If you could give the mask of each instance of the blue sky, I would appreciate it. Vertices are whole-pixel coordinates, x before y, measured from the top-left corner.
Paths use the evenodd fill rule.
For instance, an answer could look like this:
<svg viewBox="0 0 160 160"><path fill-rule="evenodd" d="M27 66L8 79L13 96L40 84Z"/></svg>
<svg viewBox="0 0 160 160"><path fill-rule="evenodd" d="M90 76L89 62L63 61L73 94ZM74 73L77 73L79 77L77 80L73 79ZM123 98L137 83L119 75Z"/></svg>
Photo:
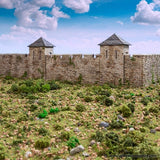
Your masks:
<svg viewBox="0 0 160 160"><path fill-rule="evenodd" d="M66 54L81 53L88 54L99 53L99 47L97 44L104 40L114 33L115 33L131 43L130 54L148 54L155 53L160 54L160 0L0 0L0 53L28 53L28 45L37 39L42 36L55 45L56 45L55 52L57 54Z"/></svg>

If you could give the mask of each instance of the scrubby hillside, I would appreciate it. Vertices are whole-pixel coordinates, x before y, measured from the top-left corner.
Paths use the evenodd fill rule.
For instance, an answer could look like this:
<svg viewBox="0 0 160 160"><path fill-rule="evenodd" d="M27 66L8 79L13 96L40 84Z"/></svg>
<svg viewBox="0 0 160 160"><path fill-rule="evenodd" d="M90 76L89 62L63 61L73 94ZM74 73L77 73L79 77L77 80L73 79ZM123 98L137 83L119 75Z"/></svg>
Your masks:
<svg viewBox="0 0 160 160"><path fill-rule="evenodd" d="M160 141L160 85L152 85L146 88L131 88L117 87L106 85L101 86L95 85L85 85L55 82L55 81L44 82L43 80L23 80L13 79L10 77L0 78L0 160L7 159L25 159L29 158L34 160L47 159L84 159L89 160L112 159L136 159L136 157L143 157L139 159L160 159L160 149L159 151Z"/></svg>

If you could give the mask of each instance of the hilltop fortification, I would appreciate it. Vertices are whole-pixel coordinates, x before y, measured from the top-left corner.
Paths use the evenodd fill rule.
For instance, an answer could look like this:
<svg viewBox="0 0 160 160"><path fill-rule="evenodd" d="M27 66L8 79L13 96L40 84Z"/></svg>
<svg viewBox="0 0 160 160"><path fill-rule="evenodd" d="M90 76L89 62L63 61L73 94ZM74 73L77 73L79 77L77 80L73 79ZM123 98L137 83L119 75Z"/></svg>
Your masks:
<svg viewBox="0 0 160 160"><path fill-rule="evenodd" d="M130 57L129 52L129 48L130 44L115 34L114 34L103 42L99 44L100 46L100 55L56 55L53 53L54 45L42 38L39 39L30 45L29 46L29 54L0 54L0 75L10 75L15 77L38 78L43 78L46 80L66 80L74 82L79 80L83 83L97 83L102 84L107 82L112 83L116 85L120 84L128 83L134 86L145 86L160 79L160 55L135 55L132 57Z"/></svg>

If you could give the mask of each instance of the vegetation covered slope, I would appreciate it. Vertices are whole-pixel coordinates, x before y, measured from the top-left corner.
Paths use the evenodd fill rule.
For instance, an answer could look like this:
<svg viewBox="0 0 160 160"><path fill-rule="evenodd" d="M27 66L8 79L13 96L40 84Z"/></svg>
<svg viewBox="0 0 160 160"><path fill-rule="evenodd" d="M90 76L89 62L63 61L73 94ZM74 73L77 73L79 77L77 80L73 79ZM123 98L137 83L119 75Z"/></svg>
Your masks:
<svg viewBox="0 0 160 160"><path fill-rule="evenodd" d="M0 78L0 160L5 159L23 159L28 158L36 160L43 159L64 159L68 158L73 159L99 160L102 159L138 159L160 159L160 152L159 148L160 144L160 90L160 84L155 84L145 88L134 88L114 87L106 84L101 86L95 85L84 85L56 82L54 81L46 82L42 80L23 80L13 79L10 77ZM81 152L72 156L70 154L70 150L79 145L83 145L86 154Z"/></svg>

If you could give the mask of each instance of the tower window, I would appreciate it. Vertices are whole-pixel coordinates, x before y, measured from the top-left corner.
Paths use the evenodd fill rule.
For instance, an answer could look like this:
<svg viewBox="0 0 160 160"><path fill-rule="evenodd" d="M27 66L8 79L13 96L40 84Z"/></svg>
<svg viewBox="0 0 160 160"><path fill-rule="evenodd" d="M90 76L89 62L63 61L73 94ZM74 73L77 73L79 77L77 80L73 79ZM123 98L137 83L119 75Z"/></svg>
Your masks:
<svg viewBox="0 0 160 160"><path fill-rule="evenodd" d="M108 58L108 50L106 50L106 58Z"/></svg>
<svg viewBox="0 0 160 160"><path fill-rule="evenodd" d="M115 57L117 60L118 56L118 51L116 49L115 53Z"/></svg>

